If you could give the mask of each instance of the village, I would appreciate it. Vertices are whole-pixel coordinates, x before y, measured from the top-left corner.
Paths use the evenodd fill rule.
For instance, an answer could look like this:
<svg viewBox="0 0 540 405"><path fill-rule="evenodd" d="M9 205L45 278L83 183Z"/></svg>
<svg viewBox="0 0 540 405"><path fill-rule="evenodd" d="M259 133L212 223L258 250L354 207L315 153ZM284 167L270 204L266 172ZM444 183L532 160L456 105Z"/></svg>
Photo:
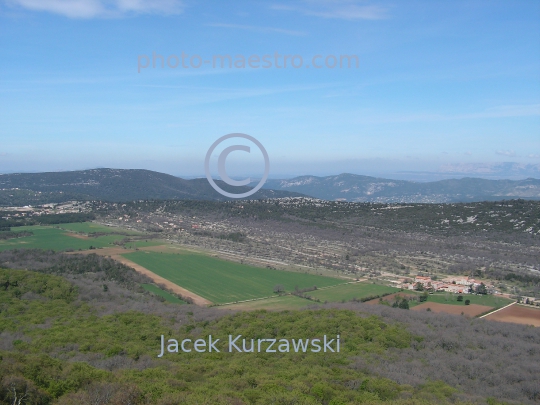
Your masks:
<svg viewBox="0 0 540 405"><path fill-rule="evenodd" d="M447 292L459 294L467 294L471 293L484 294L496 294L497 292L494 286L490 284L487 285L472 278L465 276L449 277L442 280L435 280L428 276L422 276L416 275L414 279L406 278L402 280L400 287L406 290L411 290L433 292Z"/></svg>

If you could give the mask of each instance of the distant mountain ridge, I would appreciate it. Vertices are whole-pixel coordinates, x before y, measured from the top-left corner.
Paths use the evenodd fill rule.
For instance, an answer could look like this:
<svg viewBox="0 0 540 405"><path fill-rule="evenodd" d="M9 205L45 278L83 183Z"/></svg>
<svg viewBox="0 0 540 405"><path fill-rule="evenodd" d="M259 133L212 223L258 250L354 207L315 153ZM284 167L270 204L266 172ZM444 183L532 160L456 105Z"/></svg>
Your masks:
<svg viewBox="0 0 540 405"><path fill-rule="evenodd" d="M228 199L215 191L209 184L206 178L188 180L162 173L139 169L103 169L61 172L0 174L0 206L32 205L73 200L101 200L117 202L153 199L183 199L224 201ZM540 180L531 178L524 180L489 180L477 178L452 179L421 183L403 180L395 180L344 173L336 176L317 177L313 176L304 176L283 180L268 180L262 189L248 198L257 199L308 196L325 200L338 200L356 202L388 202L423 203L463 202L525 198L526 199L540 199ZM247 192L252 187L231 187L217 179L216 183L225 190L235 193Z"/></svg>
<svg viewBox="0 0 540 405"><path fill-rule="evenodd" d="M491 180L475 178L450 179L423 183L401 180L393 180L345 173L335 176L318 177L314 176L302 176L285 180L268 180L264 187L268 189L293 191L326 200L339 200L355 202L390 202L421 203L462 202L524 198L529 199L540 199L540 179L510 180Z"/></svg>
<svg viewBox="0 0 540 405"><path fill-rule="evenodd" d="M0 206L41 204L49 202L62 202L72 200L102 200L115 202L150 199L186 199L209 200L228 200L211 187L206 178L200 179L187 180L167 174L141 169L112 169L105 168L77 171L36 173L20 173L0 175ZM301 194L287 190L283 191L264 190L260 190L251 197L255 199L300 196ZM249 191L251 187L239 187L234 189L219 180L215 182L226 191L238 193Z"/></svg>

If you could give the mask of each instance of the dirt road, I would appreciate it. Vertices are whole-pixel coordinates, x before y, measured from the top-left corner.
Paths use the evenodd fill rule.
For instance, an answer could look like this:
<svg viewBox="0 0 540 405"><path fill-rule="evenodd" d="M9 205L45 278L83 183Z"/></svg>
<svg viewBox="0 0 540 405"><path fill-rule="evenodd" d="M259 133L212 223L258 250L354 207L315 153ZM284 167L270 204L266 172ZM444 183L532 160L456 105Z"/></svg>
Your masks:
<svg viewBox="0 0 540 405"><path fill-rule="evenodd" d="M98 249L75 252L71 252L74 254L90 254L94 253L103 256L111 257L111 258L124 264L132 268L139 273L148 276L155 284L163 284L167 289L184 297L188 297L192 299L194 304L201 306L207 306L212 304L212 302L156 274L134 262L127 259L120 254L123 254L133 252L133 250L118 248L105 248L103 249Z"/></svg>

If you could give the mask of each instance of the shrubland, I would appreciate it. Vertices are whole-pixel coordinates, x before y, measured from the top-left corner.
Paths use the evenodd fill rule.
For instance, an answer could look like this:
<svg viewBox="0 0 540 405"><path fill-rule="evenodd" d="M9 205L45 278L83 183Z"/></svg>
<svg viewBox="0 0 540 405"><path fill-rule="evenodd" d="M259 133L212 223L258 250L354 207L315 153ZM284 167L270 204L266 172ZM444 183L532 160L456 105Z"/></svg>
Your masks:
<svg viewBox="0 0 540 405"><path fill-rule="evenodd" d="M299 404L365 404L534 403L540 400L537 377L540 373L540 331L535 328L456 316L414 312L382 306L354 303L329 305L315 309L275 312L260 311L232 313L226 310L162 303L138 291L136 272L102 258L59 255L51 252L31 255L3 252L0 259L11 266L24 263L36 271L8 269L0 270L0 397L4 404L12 404L15 396L27 395L21 404ZM211 335L225 339L229 333L254 338L309 338L340 333L343 351L336 353L172 353L159 358L160 338L202 338Z"/></svg>

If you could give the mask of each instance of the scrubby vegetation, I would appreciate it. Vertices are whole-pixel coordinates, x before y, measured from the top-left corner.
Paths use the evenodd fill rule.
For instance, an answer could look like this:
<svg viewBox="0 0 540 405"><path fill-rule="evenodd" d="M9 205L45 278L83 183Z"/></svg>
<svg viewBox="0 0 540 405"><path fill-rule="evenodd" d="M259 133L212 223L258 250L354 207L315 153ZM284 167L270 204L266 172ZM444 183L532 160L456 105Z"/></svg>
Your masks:
<svg viewBox="0 0 540 405"><path fill-rule="evenodd" d="M0 397L3 404L12 404L15 395L24 395L28 404L260 404L382 404L386 403L425 404L473 402L478 403L534 403L540 399L536 378L540 370L540 330L523 326L426 313L414 313L384 306L351 303L314 310L275 312L260 311L231 314L227 311L186 305L179 306L150 300L134 288L136 275L122 265L106 270L114 264L89 255L88 263L53 253L43 253L41 263L36 252L25 257L21 252L3 252L0 259L40 267L40 272L0 269ZM240 334L249 338L308 338L340 334L342 340L341 353L172 353L158 359L161 333L168 339L222 337ZM103 290L104 279L108 288Z"/></svg>
<svg viewBox="0 0 540 405"><path fill-rule="evenodd" d="M24 231L18 232L8 231L6 232L0 232L0 240L5 240L9 239L20 238L33 235L33 232L29 231Z"/></svg>
<svg viewBox="0 0 540 405"><path fill-rule="evenodd" d="M23 268L35 270L45 273L60 275L86 275L91 274L98 279L104 282L113 282L121 286L131 290L136 290L140 283L151 282L148 278L136 272L128 266L108 258L93 254L87 255L74 255L58 253L54 251L47 251L36 249L20 249L0 252L0 267L19 268Z"/></svg>
<svg viewBox="0 0 540 405"><path fill-rule="evenodd" d="M122 204L94 202L94 212L102 214L119 211L133 216L140 212L150 212L158 210L165 213L185 213L189 215L198 215L202 213L216 214L222 217L235 217L260 220L305 221L325 226L352 224L397 231L420 231L440 235L450 236L466 232L481 235L488 230L492 234L515 234L540 235L540 201L517 200L443 204L423 204L413 203L403 204L357 203L319 200L308 198L287 198L281 199L221 202L211 201L176 200L164 201L135 201Z"/></svg>

